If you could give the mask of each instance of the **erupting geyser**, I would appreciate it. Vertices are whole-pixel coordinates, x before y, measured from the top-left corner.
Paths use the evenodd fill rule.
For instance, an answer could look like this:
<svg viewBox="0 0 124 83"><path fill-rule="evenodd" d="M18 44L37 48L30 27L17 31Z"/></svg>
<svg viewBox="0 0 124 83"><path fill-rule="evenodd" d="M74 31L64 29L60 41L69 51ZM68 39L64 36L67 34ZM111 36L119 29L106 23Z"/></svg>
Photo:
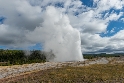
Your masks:
<svg viewBox="0 0 124 83"><path fill-rule="evenodd" d="M70 23L69 19L67 15L62 13L62 12L58 10L60 9L55 9L55 8L51 6L47 7L45 12L44 13L43 17L43 21L39 27L35 28L35 30L31 32L27 35L30 40L39 40L35 42L41 42L43 45L44 51L48 52L52 51L55 56L55 58L49 61L60 61L58 62L67 61L81 61L83 60L83 56L81 50L81 42L80 35L79 31L71 26ZM35 36L36 39L32 39L32 36Z"/></svg>

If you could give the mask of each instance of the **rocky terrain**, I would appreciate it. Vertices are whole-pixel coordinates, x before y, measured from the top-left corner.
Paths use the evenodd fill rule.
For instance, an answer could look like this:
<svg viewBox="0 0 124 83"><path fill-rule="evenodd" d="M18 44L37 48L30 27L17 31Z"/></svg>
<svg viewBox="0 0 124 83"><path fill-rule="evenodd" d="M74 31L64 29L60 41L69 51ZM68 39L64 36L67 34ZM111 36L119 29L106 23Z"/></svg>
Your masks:
<svg viewBox="0 0 124 83"><path fill-rule="evenodd" d="M49 69L52 68L56 68L64 66L72 66L77 67L82 66L86 66L94 64L106 64L111 63L109 64L120 63L124 63L124 57L118 57L114 58L116 57L112 57L110 58L97 58L89 60L81 61L75 62L77 61L67 62L52 62L38 63L27 64L21 65L7 66L0 66L0 80L4 78L14 77L20 75L36 71L41 70Z"/></svg>

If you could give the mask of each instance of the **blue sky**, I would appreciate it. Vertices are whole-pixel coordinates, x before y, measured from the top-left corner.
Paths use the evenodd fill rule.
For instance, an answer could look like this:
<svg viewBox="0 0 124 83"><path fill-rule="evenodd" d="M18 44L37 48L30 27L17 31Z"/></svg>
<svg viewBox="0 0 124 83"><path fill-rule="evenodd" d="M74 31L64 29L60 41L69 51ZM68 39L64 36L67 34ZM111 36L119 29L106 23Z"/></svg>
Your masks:
<svg viewBox="0 0 124 83"><path fill-rule="evenodd" d="M124 18L124 16L121 16L118 20L114 21L110 21L108 26L107 27L107 31L109 32L105 33L100 33L101 38L102 37L107 37L105 36L109 37L114 35L119 31L124 29L124 22L120 19L123 18ZM93 0L80 0L84 3L83 4L89 7L94 7L93 4ZM111 13L113 11L117 13L118 15L119 13L120 12L124 12L124 6L121 10L117 10L113 9L113 8L107 11L107 12ZM103 14L105 14L104 12ZM106 12L106 11L105 10L105 12ZM115 31L112 31L113 30Z"/></svg>
<svg viewBox="0 0 124 83"><path fill-rule="evenodd" d="M124 29L124 1L122 0L58 0L29 0L23 0L11 1L7 0L3 1L1 0L0 3L0 49L27 49L31 50L35 49L42 50L44 45L46 41L45 36L47 39L47 35L41 36L41 32L46 33L39 30L37 30L39 26L44 26L44 21L45 19L49 19L47 23L49 24L49 20L51 20L51 18L45 17L48 15L45 15L50 6L54 7L56 11L52 10L48 12L50 16L50 14L59 12L60 16L58 16L59 17L61 17L61 15L66 15L69 20L70 25L74 28L80 31L81 37L81 44L82 52L85 53L100 53L102 49L102 52L111 53L120 52L124 52L124 35L123 37ZM51 32L52 30L48 30L50 33L50 35L54 35ZM29 37L29 34L35 34L31 36L33 37ZM54 15L54 19L58 17ZM109 49L108 51L105 49Z"/></svg>
<svg viewBox="0 0 124 83"><path fill-rule="evenodd" d="M93 7L93 0L81 0L83 4L89 7Z"/></svg>
<svg viewBox="0 0 124 83"><path fill-rule="evenodd" d="M119 31L124 29L124 23L121 21L111 21L108 26L107 29L108 32L106 33L101 33L100 36L103 37L107 37L105 36L109 37L114 35ZM112 31L113 30L115 31Z"/></svg>

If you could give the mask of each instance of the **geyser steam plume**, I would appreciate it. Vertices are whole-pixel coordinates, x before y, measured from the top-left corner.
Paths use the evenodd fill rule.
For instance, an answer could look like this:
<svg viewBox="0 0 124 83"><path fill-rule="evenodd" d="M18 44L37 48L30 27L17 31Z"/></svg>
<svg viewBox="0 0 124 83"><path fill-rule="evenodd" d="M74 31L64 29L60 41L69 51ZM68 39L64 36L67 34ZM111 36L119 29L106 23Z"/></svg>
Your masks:
<svg viewBox="0 0 124 83"><path fill-rule="evenodd" d="M42 24L41 22L41 26L37 27L33 32L29 32L27 36L29 39L33 41L34 40L39 40L34 42L41 42L43 45L44 51L50 52L51 50L54 53L55 57L52 61L82 61L83 59L82 53L81 50L81 42L80 35L79 31L71 26L70 23L68 16L59 11L59 9L55 9L54 7L51 6L47 7L45 13L44 11L43 20L44 20ZM36 37L33 37L34 36Z"/></svg>

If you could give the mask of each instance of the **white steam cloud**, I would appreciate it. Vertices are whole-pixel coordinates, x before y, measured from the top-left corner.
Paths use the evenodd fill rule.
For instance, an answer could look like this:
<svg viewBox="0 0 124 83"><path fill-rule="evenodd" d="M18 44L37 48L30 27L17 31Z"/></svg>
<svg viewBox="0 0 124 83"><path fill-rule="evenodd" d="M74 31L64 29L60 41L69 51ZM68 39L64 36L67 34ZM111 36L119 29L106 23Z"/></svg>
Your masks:
<svg viewBox="0 0 124 83"><path fill-rule="evenodd" d="M35 28L35 30L31 32L30 32L26 35L29 39L30 41L39 42L43 43L44 51L48 52L52 51L53 52L55 56L54 60L51 61L82 61L83 59L83 58L81 50L81 42L80 35L79 31L71 26L69 20L68 16L64 14L57 9L52 6L48 6L50 7L47 7L45 13L44 11L43 20L44 20L39 27ZM37 40L39 41L34 41ZM34 39L35 38L37 39Z"/></svg>

